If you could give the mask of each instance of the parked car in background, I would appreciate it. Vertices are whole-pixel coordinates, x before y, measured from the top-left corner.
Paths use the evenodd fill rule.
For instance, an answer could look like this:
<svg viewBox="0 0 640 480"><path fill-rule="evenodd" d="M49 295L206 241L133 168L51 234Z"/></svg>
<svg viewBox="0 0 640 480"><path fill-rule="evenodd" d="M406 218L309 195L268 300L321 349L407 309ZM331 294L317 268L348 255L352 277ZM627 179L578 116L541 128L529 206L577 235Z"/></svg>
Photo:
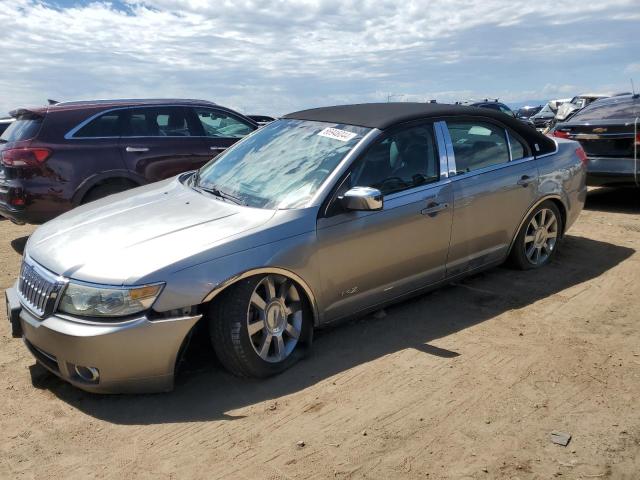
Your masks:
<svg viewBox="0 0 640 480"><path fill-rule="evenodd" d="M0 135L7 129L12 122L13 120L14 119L10 117L8 118L0 118Z"/></svg>
<svg viewBox="0 0 640 480"><path fill-rule="evenodd" d="M250 118L256 122L260 125L263 126L275 120L275 118L269 116L263 115L248 115L249 119Z"/></svg>
<svg viewBox="0 0 640 480"><path fill-rule="evenodd" d="M15 120L0 138L0 214L18 223L43 223L79 205L128 189L174 176L179 173L196 169L258 127L256 122L236 112L208 101L177 100L119 100L64 102L42 107L17 109L10 113Z"/></svg>
<svg viewBox="0 0 640 480"><path fill-rule="evenodd" d="M572 99L554 99L556 100L551 100L537 113L531 116L530 119L534 124L535 128L540 131L544 131L548 129L553 121L557 112L558 108L563 104L570 101Z"/></svg>
<svg viewBox="0 0 640 480"><path fill-rule="evenodd" d="M499 102L498 99L493 100L485 99L482 101L471 101L459 102L460 105L491 109L492 110L499 111L511 117L516 118L522 122L532 127L535 125L527 118L521 118L516 115L508 106L503 103Z"/></svg>
<svg viewBox="0 0 640 480"><path fill-rule="evenodd" d="M595 186L640 186L640 127L639 123L640 111L640 94L619 96L598 100L575 114L569 121L557 125L552 132L553 137L572 139L580 142L587 154L587 184Z"/></svg>
<svg viewBox="0 0 640 480"><path fill-rule="evenodd" d="M554 119L555 124L568 120L573 114L589 105L591 103L599 99L610 97L610 94L585 93L574 97L568 102L566 102L559 106Z"/></svg>
<svg viewBox="0 0 640 480"><path fill-rule="evenodd" d="M278 374L296 362L311 345L314 327L373 310L510 260L521 269L537 269L551 262L565 233L578 217L586 197L584 157L577 142L552 139L495 110L446 105L411 103L382 103L319 108L292 113L259 129L201 169L77 208L38 228L27 242L19 281L7 291L8 318L35 358L56 375L82 389L97 392L159 391L172 389L176 362L201 320L223 366L238 376L261 377Z"/></svg>
<svg viewBox="0 0 640 480"><path fill-rule="evenodd" d="M518 109L515 114L516 118L521 119L529 119L536 114L542 110L542 104L537 106L524 106Z"/></svg>

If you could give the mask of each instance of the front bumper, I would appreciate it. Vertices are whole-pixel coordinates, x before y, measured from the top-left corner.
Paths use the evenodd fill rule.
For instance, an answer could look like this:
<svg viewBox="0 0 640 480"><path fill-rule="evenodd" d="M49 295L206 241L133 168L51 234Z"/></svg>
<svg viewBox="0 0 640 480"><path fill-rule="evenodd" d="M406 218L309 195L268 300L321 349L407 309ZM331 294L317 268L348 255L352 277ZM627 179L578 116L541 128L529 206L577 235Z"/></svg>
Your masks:
<svg viewBox="0 0 640 480"><path fill-rule="evenodd" d="M118 323L81 322L63 315L55 314L40 320L26 309L15 305L15 286L6 292L10 312L19 308L18 316L25 344L39 363L64 380L83 390L98 393L144 393L168 391L173 388L176 359L183 341L191 329L202 316L189 316L151 321L145 316ZM98 370L98 381L91 381L81 377L77 372L76 367Z"/></svg>
<svg viewBox="0 0 640 480"><path fill-rule="evenodd" d="M640 180L640 160L636 161L632 158L588 157L587 164L587 185L592 186L633 186L637 185L637 180Z"/></svg>

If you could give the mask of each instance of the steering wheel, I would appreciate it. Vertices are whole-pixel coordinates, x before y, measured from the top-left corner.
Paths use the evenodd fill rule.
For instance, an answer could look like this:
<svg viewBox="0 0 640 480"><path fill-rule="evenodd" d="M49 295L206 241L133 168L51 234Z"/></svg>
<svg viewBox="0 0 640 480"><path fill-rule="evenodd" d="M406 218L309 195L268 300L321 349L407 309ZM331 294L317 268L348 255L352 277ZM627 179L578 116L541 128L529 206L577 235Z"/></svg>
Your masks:
<svg viewBox="0 0 640 480"><path fill-rule="evenodd" d="M399 186L403 188L407 187L408 185L402 178L395 176L391 176L393 177L388 177L381 181L379 184L381 187L389 183L396 182L392 184L397 188Z"/></svg>

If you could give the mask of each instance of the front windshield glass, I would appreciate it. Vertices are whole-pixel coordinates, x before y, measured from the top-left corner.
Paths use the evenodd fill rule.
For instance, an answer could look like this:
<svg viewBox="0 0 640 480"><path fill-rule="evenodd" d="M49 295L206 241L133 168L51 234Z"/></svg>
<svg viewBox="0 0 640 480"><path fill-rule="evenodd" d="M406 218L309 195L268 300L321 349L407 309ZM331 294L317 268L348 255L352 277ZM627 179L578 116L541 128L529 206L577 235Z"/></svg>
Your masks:
<svg viewBox="0 0 640 480"><path fill-rule="evenodd" d="M319 187L345 156L363 137L370 129L348 125L288 119L282 119L271 123L245 138L221 155L207 164L199 171L195 187L213 191L246 205L259 208L297 208L302 206L312 197Z"/></svg>

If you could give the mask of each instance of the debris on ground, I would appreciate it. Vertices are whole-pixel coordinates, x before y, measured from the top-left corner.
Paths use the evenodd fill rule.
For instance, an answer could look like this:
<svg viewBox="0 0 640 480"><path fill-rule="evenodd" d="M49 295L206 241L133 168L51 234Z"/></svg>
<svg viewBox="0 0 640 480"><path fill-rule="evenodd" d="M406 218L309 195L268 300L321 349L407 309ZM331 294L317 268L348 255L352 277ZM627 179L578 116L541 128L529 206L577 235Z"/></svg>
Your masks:
<svg viewBox="0 0 640 480"><path fill-rule="evenodd" d="M554 431L552 432L551 433L551 441L556 444L564 446L567 446L570 441L572 437L570 434L562 432Z"/></svg>

